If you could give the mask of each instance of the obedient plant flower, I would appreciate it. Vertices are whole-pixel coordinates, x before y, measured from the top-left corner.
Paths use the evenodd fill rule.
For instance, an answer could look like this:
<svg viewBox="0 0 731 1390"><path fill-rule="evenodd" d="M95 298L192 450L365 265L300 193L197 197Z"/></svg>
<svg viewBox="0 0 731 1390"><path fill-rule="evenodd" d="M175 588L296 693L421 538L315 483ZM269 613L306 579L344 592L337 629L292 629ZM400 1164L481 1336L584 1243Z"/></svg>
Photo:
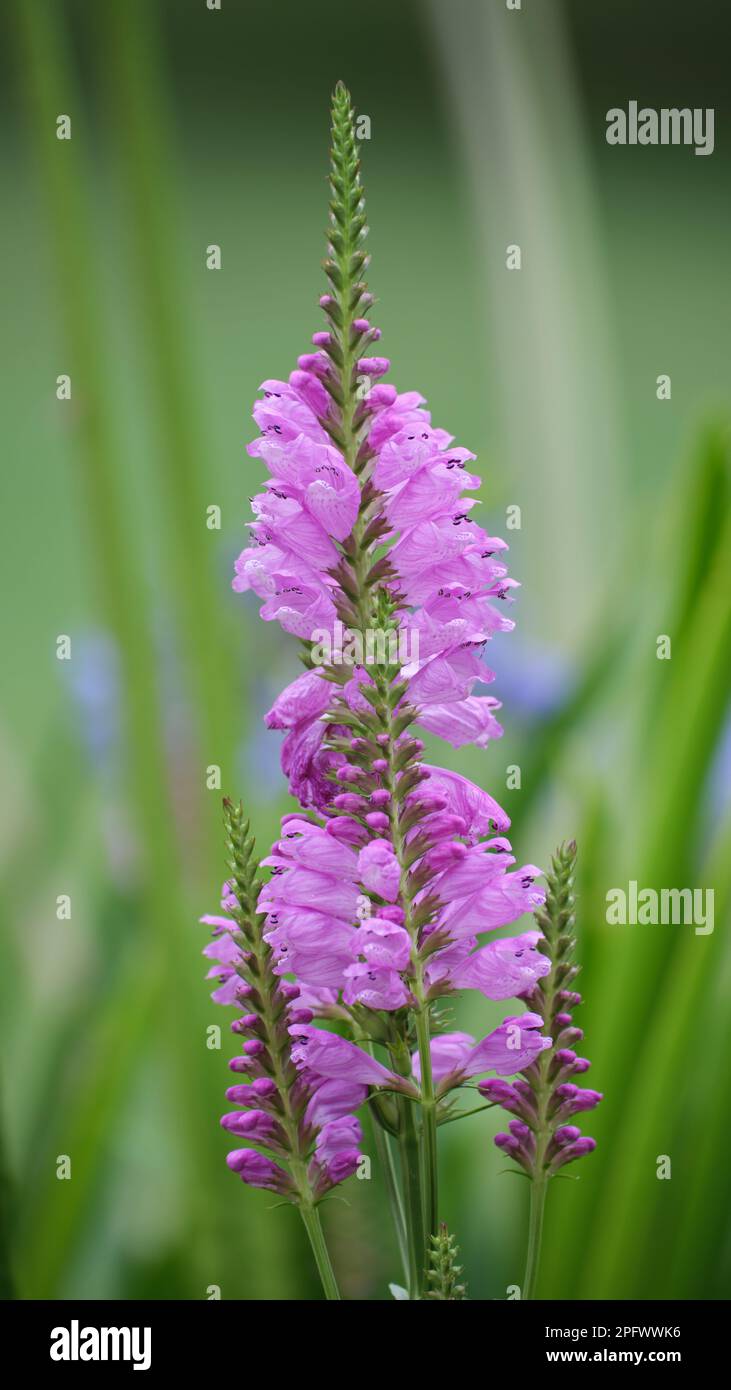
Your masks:
<svg viewBox="0 0 731 1390"><path fill-rule="evenodd" d="M494 1142L521 1166L531 1179L531 1234L528 1264L521 1297L532 1298L537 1275L545 1191L549 1179L565 1165L593 1151L596 1142L568 1120L595 1107L603 1099L601 1092L577 1086L573 1078L587 1072L590 1062L577 1056L574 1047L583 1037L582 1030L573 1025L572 1010L582 999L571 987L580 968L574 963L575 939L575 901L573 891L576 846L573 841L557 849L548 878L546 905L535 914L544 934L537 945L549 967L537 984L528 988L523 996L547 1035L546 1046L511 1083L491 1079L479 1083L480 1094L516 1117L510 1121L507 1133L499 1133Z"/></svg>
<svg viewBox="0 0 731 1390"><path fill-rule="evenodd" d="M406 1094L417 1095L415 1088L356 1046L340 1036L311 1027L297 1025L291 1029L295 1042L293 1053L294 1060L317 1077L330 1080L347 1079L371 1085L402 1091Z"/></svg>
<svg viewBox="0 0 731 1390"><path fill-rule="evenodd" d="M280 835L255 877L242 821L226 808L235 874L223 901L235 921L213 918L216 1000L243 1010L233 1027L246 1040L232 1067L251 1078L228 1092L237 1109L224 1117L224 1127L248 1144L229 1155L229 1166L248 1182L287 1195L309 1214L327 1189L354 1171L361 1141L355 1112L367 1097L405 1263L409 1297L460 1297L452 1243L438 1222L437 1129L477 1077L527 1075L554 1046L542 1011L532 1004L481 1039L442 1031L439 1001L469 988L492 1000L535 1000L552 966L539 930L481 940L543 906L540 868L518 864L505 835L510 819L489 793L458 774L424 761L423 729L458 747L472 742L480 749L502 734L495 699L479 690L494 680L483 653L493 634L514 627L505 610L516 582L507 576L504 542L488 533L473 516L480 479L469 467L476 457L433 422L422 395L383 382L391 363L373 351L381 336L369 317L374 300L366 286L366 219L350 98L340 83L333 96L327 291L319 300L326 321L286 380L266 379L253 413L260 433L247 452L269 472L252 502L251 542L237 559L233 588L259 595L262 617L300 640L306 670L278 696L265 719L269 728L283 731L282 767L299 808L283 818ZM564 1091L559 1100L562 1121L577 1100ZM402 1197L393 1166L391 1140L398 1144Z"/></svg>

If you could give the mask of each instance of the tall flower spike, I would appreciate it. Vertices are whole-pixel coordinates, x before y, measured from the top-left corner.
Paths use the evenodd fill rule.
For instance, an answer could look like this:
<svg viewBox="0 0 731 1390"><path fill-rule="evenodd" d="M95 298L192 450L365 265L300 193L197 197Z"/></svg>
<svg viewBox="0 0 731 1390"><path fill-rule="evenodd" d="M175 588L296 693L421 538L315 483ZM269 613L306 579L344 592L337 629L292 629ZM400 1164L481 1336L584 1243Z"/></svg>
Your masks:
<svg viewBox="0 0 731 1390"><path fill-rule="evenodd" d="M505 613L513 585L502 558L506 545L474 523L470 494L481 481L466 469L475 456L432 423L423 397L382 382L390 363L371 352L380 335L367 316L373 301L366 286L366 219L350 97L341 83L333 95L327 272L328 290L319 301L328 322L286 380L266 379L253 412L261 434L247 449L270 473L253 505L252 544L238 557L233 587L260 595L262 617L302 640L306 671L280 694L265 720L283 733L282 766L301 809L287 816L265 865L272 871L256 902L277 978L295 976L299 1011L337 1021L347 1040L295 1019L292 1063L310 1084L341 1085L346 1075L369 1087L400 1247L407 1250L409 1295L425 1297L432 1237L439 1238L436 1127L451 1117L458 1088L489 1071L509 1077L551 1046L537 1012L511 1016L480 1042L462 1033L444 1034L435 1002L465 987L491 998L525 997L550 967L535 931L481 945L479 935L511 924L544 902L537 866L517 866L505 835L510 819L487 792L455 773L424 763L420 727L459 747L472 742L481 749L502 733L493 698L472 691L493 679L482 652L493 633L514 627ZM398 1142L403 1205L389 1145L392 1136ZM252 1038L247 1053L259 1056L260 1039ZM381 1046L388 1066L372 1055Z"/></svg>
<svg viewBox="0 0 731 1390"><path fill-rule="evenodd" d="M582 1030L573 1026L572 1010L582 999L571 987L580 969L574 962L576 943L574 881L576 845L573 840L557 849L547 879L546 904L534 914L544 935L537 948L550 962L549 972L522 997L543 1022L543 1030L552 1041L512 1084L497 1080L483 1081L478 1088L484 1097L513 1114L507 1133L497 1134L495 1144L516 1161L531 1178L530 1226L526 1272L522 1289L523 1300L534 1296L539 1264L545 1198L548 1181L560 1168L595 1149L595 1139L583 1136L578 1126L568 1122L577 1114L593 1109L603 1099L600 1092L577 1086L572 1078L587 1072L590 1062L577 1056L574 1047L583 1037Z"/></svg>

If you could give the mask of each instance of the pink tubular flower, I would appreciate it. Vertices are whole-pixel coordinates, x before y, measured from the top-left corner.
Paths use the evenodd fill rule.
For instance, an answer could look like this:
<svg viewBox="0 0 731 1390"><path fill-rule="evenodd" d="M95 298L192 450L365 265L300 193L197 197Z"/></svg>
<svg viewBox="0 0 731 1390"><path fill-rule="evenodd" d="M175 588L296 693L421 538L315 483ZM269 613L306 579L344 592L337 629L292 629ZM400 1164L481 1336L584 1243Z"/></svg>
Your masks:
<svg viewBox="0 0 731 1390"><path fill-rule="evenodd" d="M470 988L478 990L489 998L495 1000L518 996L535 985L538 980L549 973L550 961L535 949L542 935L537 932L528 932L517 937L493 941L483 948L470 955L450 972L451 983L457 988Z"/></svg>
<svg viewBox="0 0 731 1390"><path fill-rule="evenodd" d="M410 1083L399 1077L355 1045L338 1035L309 1026L296 1026L290 1029L295 1042L292 1052L293 1059L298 1066L305 1068L319 1078L335 1080L346 1080L414 1093Z"/></svg>
<svg viewBox="0 0 731 1390"><path fill-rule="evenodd" d="M459 1069L462 1076L473 1077L493 1070L500 1075L513 1075L531 1064L540 1053L551 1046L551 1039L544 1036L541 1031L544 1022L540 1016L527 1012L521 1016L505 1019L502 1024L473 1048L463 1060Z"/></svg>
<svg viewBox="0 0 731 1390"><path fill-rule="evenodd" d="M362 1082L332 1078L321 1082L314 1090L305 1113L306 1123L318 1127L327 1125L331 1121L341 1119L345 1116L353 1118L350 1113L358 1109L366 1099L367 1087Z"/></svg>
<svg viewBox="0 0 731 1390"><path fill-rule="evenodd" d="M373 1010L393 1011L402 1008L410 1002L411 997L404 981L393 968L360 962L347 967L344 973L345 981L343 992L343 1001L346 1005L361 1004Z"/></svg>
<svg viewBox="0 0 731 1390"><path fill-rule="evenodd" d="M431 1046L432 1070L434 1078L440 1083L438 1094L443 1095L469 1078L494 1070L501 1075L511 1075L521 1071L532 1062L541 1051L551 1046L551 1040L541 1034L542 1019L534 1014L526 1013L519 1017L505 1019L502 1024L477 1044L470 1035L463 1033L446 1034L433 1039ZM413 1054L412 1063L413 1074L419 1079L421 1074L421 1064L418 1054Z"/></svg>
<svg viewBox="0 0 731 1390"><path fill-rule="evenodd" d="M416 801L434 797L444 802L446 809L460 816L465 824L464 837L471 843L476 843L480 837L493 833L506 831L510 825L509 817L489 794L463 776L450 770L422 765L423 770L428 773L428 778L413 794Z"/></svg>
<svg viewBox="0 0 731 1390"><path fill-rule="evenodd" d="M323 1126L319 1133L315 1151L317 1161L327 1165L336 1157L345 1153L358 1155L362 1138L360 1124L353 1115L342 1118L334 1119Z"/></svg>
<svg viewBox="0 0 731 1390"><path fill-rule="evenodd" d="M366 890L392 903L396 900L399 891L400 867L391 843L384 839L374 839L361 850L358 859L357 871L359 879Z"/></svg>
<svg viewBox="0 0 731 1390"><path fill-rule="evenodd" d="M463 1061L475 1044L474 1037L461 1031L435 1037L431 1043L431 1050L432 1071L435 1081L440 1081L458 1071ZM412 1071L417 1080L421 1081L421 1064L418 1052L412 1056Z"/></svg>
<svg viewBox="0 0 731 1390"><path fill-rule="evenodd" d="M353 939L353 948L369 965L385 967L399 971L406 969L409 963L411 948L410 936L402 927L384 917L373 917L363 921Z"/></svg>

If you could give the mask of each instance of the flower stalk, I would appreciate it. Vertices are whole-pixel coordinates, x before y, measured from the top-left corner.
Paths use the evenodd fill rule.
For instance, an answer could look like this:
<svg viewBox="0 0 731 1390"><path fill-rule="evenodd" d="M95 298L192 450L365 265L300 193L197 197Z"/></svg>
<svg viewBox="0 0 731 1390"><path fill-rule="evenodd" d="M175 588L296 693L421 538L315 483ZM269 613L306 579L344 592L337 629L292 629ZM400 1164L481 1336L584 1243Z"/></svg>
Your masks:
<svg viewBox="0 0 731 1390"><path fill-rule="evenodd" d="M416 1011L416 1027L420 1062L421 1080L422 1162L423 1160L425 1228L430 1240L438 1233L438 1173L437 1150L437 1120L436 1103L432 1072L429 1004L424 1004Z"/></svg>
<svg viewBox="0 0 731 1390"><path fill-rule="evenodd" d="M373 1128L375 1144L389 1204L395 1234L405 1278L410 1282L411 1274L410 1246L403 1201L394 1160L391 1137L382 1126L377 1117L374 1116Z"/></svg>
<svg viewBox="0 0 731 1390"><path fill-rule="evenodd" d="M422 1187L422 1168L419 1137L416 1124L413 1103L403 1098L399 1102L399 1139L402 1180L404 1188L409 1272L409 1295L412 1300L418 1300L422 1293L426 1276L426 1252L427 1248Z"/></svg>
<svg viewBox="0 0 731 1390"><path fill-rule="evenodd" d="M547 1177L541 1172L533 1175L530 1188L529 1227L525 1270L521 1292L521 1296L524 1301L534 1300L540 1263L547 1188Z"/></svg>
<svg viewBox="0 0 731 1390"><path fill-rule="evenodd" d="M300 1201L299 1206L300 1214L307 1233L326 1299L330 1301L339 1301L341 1296L325 1239L318 1209L312 1202Z"/></svg>

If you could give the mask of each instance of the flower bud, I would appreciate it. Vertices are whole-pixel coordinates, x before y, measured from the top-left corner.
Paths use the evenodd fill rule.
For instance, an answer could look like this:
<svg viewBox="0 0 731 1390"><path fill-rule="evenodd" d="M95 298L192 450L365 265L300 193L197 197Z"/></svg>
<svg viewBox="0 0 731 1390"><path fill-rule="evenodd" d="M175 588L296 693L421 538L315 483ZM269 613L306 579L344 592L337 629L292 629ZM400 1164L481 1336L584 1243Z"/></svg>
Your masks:
<svg viewBox="0 0 731 1390"><path fill-rule="evenodd" d="M337 794L333 799L332 805L335 809L349 813L358 813L362 811L364 807L364 803L363 798L351 792L345 792Z"/></svg>
<svg viewBox="0 0 731 1390"><path fill-rule="evenodd" d="M262 1077L253 1081L251 1088L252 1092L260 1099L268 1099L274 1097L277 1093L277 1087L274 1081L270 1078Z"/></svg>
<svg viewBox="0 0 731 1390"><path fill-rule="evenodd" d="M290 1024L308 1024L312 1022L314 1015L311 1009L302 1007L291 1011L289 1015L289 1020Z"/></svg>
<svg viewBox="0 0 731 1390"><path fill-rule="evenodd" d="M280 981L278 985L278 991L285 1001L290 1002L299 997L301 991L299 986L286 981L284 982Z"/></svg>
<svg viewBox="0 0 731 1390"><path fill-rule="evenodd" d="M226 1161L230 1169L241 1177L248 1185L267 1189L287 1196L293 1190L291 1180L286 1172L271 1160L251 1149L232 1150L227 1156Z"/></svg>

